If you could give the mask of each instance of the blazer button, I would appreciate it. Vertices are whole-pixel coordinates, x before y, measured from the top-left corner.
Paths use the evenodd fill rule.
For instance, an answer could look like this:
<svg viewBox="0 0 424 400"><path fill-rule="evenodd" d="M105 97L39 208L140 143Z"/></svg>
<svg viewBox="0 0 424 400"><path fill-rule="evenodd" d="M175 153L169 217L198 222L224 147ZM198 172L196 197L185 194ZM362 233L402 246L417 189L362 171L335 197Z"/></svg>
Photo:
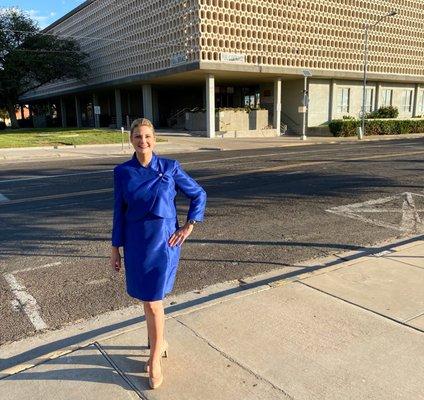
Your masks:
<svg viewBox="0 0 424 400"><path fill-rule="evenodd" d="M159 177L162 177L164 175L161 173L159 173Z"/></svg>

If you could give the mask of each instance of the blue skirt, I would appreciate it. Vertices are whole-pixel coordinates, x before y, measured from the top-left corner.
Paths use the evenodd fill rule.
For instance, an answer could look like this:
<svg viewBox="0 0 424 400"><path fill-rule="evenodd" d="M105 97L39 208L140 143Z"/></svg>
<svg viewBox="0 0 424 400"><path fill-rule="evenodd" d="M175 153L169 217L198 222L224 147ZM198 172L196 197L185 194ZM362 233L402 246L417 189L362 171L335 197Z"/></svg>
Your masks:
<svg viewBox="0 0 424 400"><path fill-rule="evenodd" d="M145 301L151 301L162 300L166 295L172 291L174 285L180 254L180 246L171 247L168 243L169 238L178 228L178 220L175 218L164 218L158 217L152 214L149 214L141 220L133 221L125 221L124 261L125 265L126 285L128 294L133 297Z"/></svg>

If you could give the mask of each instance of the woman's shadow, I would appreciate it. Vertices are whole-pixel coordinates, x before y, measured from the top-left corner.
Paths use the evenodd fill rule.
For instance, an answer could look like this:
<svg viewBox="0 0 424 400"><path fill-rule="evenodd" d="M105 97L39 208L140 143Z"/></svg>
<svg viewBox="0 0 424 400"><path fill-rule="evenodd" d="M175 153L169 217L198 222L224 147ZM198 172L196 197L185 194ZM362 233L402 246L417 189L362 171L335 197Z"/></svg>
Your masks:
<svg viewBox="0 0 424 400"><path fill-rule="evenodd" d="M109 397L116 397L115 390L111 386L118 387L118 393L122 390L141 392L149 389L148 375L144 370L145 363L149 356L149 350L147 346L135 346L101 345L96 342L86 347L78 349L73 352L43 363L27 370L0 380L0 392L19 394L18 398L26 398L22 396L23 392L31 394L31 399L37 399L39 394L44 398L47 393L53 393L59 391L68 391L70 387L63 382L70 381L78 382L78 392L93 393L89 398L102 398L102 392ZM83 382L96 383L102 385L83 385ZM17 381L21 382L19 386L10 383ZM70 393L66 398L73 398ZM64 396L59 394L58 398ZM15 398L12 394L11 398Z"/></svg>

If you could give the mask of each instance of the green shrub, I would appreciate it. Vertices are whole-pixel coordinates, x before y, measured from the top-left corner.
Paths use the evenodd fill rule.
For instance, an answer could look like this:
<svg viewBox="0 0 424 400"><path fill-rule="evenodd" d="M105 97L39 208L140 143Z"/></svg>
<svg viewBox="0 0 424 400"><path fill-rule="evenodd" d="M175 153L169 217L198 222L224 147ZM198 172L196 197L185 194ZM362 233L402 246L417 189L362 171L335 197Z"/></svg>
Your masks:
<svg viewBox="0 0 424 400"><path fill-rule="evenodd" d="M345 119L341 120L334 120L329 123L329 128L331 133L336 137L341 137L352 136L356 135L356 129L360 126L360 122L359 120L351 119Z"/></svg>
<svg viewBox="0 0 424 400"><path fill-rule="evenodd" d="M365 120L365 135L395 135L411 133L424 133L424 119L420 120ZM338 137L357 136L357 129L361 124L361 120L334 120L329 123L329 129L333 136Z"/></svg>
<svg viewBox="0 0 424 400"><path fill-rule="evenodd" d="M367 118L371 119L382 118L397 118L399 114L399 112L397 108L392 106L388 106L386 107L381 107L377 110L368 114L367 113Z"/></svg>

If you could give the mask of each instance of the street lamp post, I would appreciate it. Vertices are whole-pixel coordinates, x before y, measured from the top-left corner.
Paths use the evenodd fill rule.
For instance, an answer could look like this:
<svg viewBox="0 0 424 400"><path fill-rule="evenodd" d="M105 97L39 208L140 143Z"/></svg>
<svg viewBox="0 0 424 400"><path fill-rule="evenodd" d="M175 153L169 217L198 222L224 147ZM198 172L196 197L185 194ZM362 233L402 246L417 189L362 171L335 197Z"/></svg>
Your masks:
<svg viewBox="0 0 424 400"><path fill-rule="evenodd" d="M312 76L312 74L309 70L305 70L302 72L304 77L303 101L303 109L302 107L303 114L302 129L302 133L301 140L306 140L306 115L309 105L309 98L307 82L307 78Z"/></svg>
<svg viewBox="0 0 424 400"><path fill-rule="evenodd" d="M380 17L375 23L370 25L368 22L365 23L364 28L364 68L363 87L363 91L361 119L361 128L358 132L358 139L362 139L365 134L365 119L366 113L365 109L366 103L366 89L367 79L368 57L368 45L369 29L374 27L380 23L384 19L387 17L393 16L397 14L397 12L393 10L388 13Z"/></svg>

